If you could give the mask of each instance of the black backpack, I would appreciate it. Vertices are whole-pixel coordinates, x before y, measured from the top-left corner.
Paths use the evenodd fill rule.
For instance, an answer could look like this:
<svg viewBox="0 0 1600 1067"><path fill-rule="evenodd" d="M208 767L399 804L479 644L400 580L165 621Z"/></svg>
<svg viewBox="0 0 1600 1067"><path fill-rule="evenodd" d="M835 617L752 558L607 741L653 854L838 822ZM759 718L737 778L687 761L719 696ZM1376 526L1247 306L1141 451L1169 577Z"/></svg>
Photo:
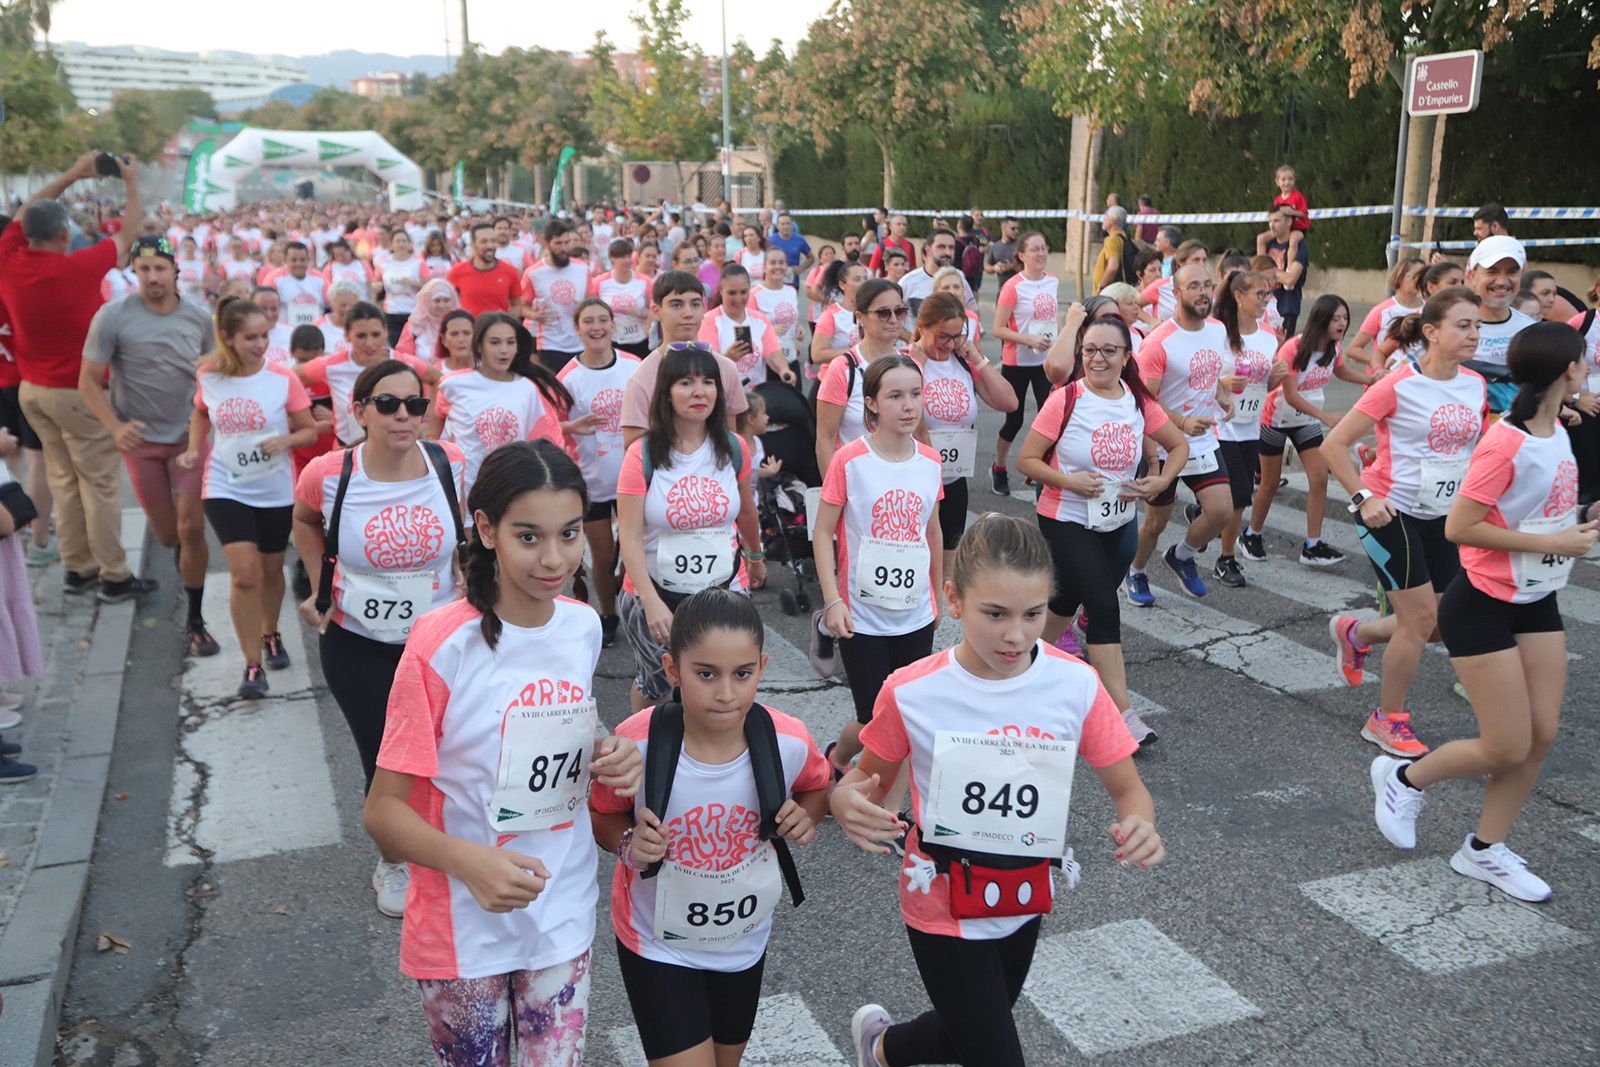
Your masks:
<svg viewBox="0 0 1600 1067"><path fill-rule="evenodd" d="M804 896L794 859L786 841L777 832L777 813L788 797L776 732L770 712L761 704L755 702L747 712L744 729L760 810L760 838L772 843L793 904L796 908L803 902ZM645 762L644 801L646 807L664 821L682 749L684 728L683 708L675 690L672 698L656 707L650 719ZM640 878L655 877L661 865L659 861L641 873Z"/></svg>

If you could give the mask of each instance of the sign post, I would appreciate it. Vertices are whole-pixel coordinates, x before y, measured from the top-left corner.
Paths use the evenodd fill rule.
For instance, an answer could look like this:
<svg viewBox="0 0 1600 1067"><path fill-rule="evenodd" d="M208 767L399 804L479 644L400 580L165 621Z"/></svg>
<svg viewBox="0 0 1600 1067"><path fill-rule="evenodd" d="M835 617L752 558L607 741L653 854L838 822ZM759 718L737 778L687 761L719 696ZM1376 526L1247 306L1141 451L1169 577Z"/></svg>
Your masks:
<svg viewBox="0 0 1600 1067"><path fill-rule="evenodd" d="M1439 116L1469 112L1476 109L1480 99L1483 54L1481 50L1465 50L1408 58L1403 86L1403 105L1399 128L1391 234L1387 252L1387 264L1392 268L1399 258L1403 228L1403 203L1405 168L1409 133L1409 119L1414 116Z"/></svg>

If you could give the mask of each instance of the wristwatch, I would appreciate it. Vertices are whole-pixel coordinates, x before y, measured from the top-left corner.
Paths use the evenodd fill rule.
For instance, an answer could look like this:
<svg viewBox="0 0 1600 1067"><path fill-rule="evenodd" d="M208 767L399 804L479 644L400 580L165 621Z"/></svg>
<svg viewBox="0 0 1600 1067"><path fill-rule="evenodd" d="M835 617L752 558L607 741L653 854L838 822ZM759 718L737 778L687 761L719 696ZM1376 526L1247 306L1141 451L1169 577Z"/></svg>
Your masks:
<svg viewBox="0 0 1600 1067"><path fill-rule="evenodd" d="M1364 502L1371 498L1372 494L1364 489L1360 489L1351 494L1350 501L1347 510L1353 514L1359 513L1360 509Z"/></svg>

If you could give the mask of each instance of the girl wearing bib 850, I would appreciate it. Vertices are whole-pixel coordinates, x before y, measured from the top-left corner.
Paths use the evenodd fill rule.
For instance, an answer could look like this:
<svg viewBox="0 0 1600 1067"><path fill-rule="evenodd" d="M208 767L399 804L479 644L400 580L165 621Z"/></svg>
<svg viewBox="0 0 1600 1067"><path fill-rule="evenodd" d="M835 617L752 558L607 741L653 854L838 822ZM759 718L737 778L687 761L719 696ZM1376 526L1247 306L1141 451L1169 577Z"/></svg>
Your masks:
<svg viewBox="0 0 1600 1067"><path fill-rule="evenodd" d="M830 797L832 812L849 839L868 852L883 853L902 825L880 804L887 787L908 760L914 818L899 879L902 915L932 1009L898 1026L876 1003L859 1008L851 1024L859 1063L864 1065L961 1064L965 1067L1020 1067L1025 1062L1011 1010L1029 971L1042 920L1053 907L1052 864L1064 866L1071 886L1078 870L1066 841L1074 763L1079 754L1095 769L1114 804L1118 821L1108 830L1123 868L1146 868L1164 857L1151 799L1130 759L1137 747L1093 668L1041 641L1051 589L1052 557L1041 533L1023 519L989 514L971 526L961 541L945 591L951 614L964 624L961 643L891 674L880 694L871 724L861 733L866 752ZM938 844L922 835L937 826Z"/></svg>
<svg viewBox="0 0 1600 1067"><path fill-rule="evenodd" d="M1351 495L1350 511L1358 518L1360 539L1393 612L1379 619L1362 620L1340 614L1329 620L1342 680L1353 687L1362 685L1364 662L1375 644L1385 643L1380 701L1363 726L1362 736L1392 755L1415 759L1429 750L1414 734L1404 702L1427 642L1435 639L1438 600L1461 567L1457 547L1446 538L1444 523L1490 413L1483 377L1460 365L1475 356L1478 338L1479 298L1468 289L1453 287L1437 292L1426 301L1419 322L1428 347L1417 365L1402 365L1371 386L1331 432L1323 451L1332 472ZM1376 459L1357 474L1347 450L1373 430L1376 435Z"/></svg>
<svg viewBox="0 0 1600 1067"><path fill-rule="evenodd" d="M634 653L637 670L632 695L636 710L665 698L671 690L663 664L675 606L700 589L717 585L739 591L765 583L766 573L751 486L751 457L736 434L727 429L719 356L700 344L669 345L662 359L651 404L648 430L626 450L617 486L618 526L626 577L617 605L623 630Z"/></svg>
<svg viewBox="0 0 1600 1067"><path fill-rule="evenodd" d="M1460 545L1461 568L1439 603L1439 629L1479 721L1479 737L1448 742L1413 764L1379 755L1370 766L1377 824L1390 843L1407 850L1415 847L1415 822L1428 787L1447 779L1489 776L1478 826L1449 861L1454 871L1496 887L1519 901L1549 900L1552 891L1505 842L1557 733L1567 671L1567 650L1557 593L1567 582L1575 558L1585 555L1595 544L1599 506L1578 507L1577 465L1558 417L1564 400L1584 382L1583 341L1569 325L1537 322L1511 339L1506 365L1519 389L1505 418L1489 428L1473 452L1463 483L1445 520L1447 536Z"/></svg>
<svg viewBox="0 0 1600 1067"><path fill-rule="evenodd" d="M377 769L366 803L365 824L383 852L412 864L400 943L400 970L420 985L424 1013L439 1062L454 1067L518 1064L522 1067L577 1067L582 1061L597 894L597 853L586 799L590 776L621 795L631 795L642 779L642 763L631 739L600 736L592 678L600 650L600 623L593 610L561 595L583 558L584 484L576 465L556 445L540 440L507 445L486 459L468 502L474 528L466 563L465 597L426 614L412 631L394 677Z"/></svg>
<svg viewBox="0 0 1600 1067"><path fill-rule="evenodd" d="M647 766L645 790L629 799L597 783L589 793L598 841L619 855L612 882L611 915L623 980L647 1059L674 1067L732 1067L739 1062L755 1021L772 919L793 864L788 847L813 841L825 808L830 779L826 763L802 721L756 703L757 688L767 661L761 617L749 598L727 590L706 588L689 599L674 613L667 671L676 688L673 700L633 715L617 728L641 748ZM800 904L798 875L790 885L792 904Z"/></svg>

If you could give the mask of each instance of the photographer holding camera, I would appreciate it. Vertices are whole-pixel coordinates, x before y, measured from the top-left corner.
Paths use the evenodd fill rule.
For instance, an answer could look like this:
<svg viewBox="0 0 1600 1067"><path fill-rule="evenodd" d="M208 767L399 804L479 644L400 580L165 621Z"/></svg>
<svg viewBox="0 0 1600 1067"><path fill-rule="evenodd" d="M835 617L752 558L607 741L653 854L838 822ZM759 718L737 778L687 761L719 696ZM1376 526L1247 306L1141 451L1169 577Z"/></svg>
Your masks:
<svg viewBox="0 0 1600 1067"><path fill-rule="evenodd" d="M40 439L56 510L57 536L68 593L85 593L99 585L99 599L110 604L149 592L156 584L132 576L120 540L120 460L113 437L86 407L77 385L89 324L101 305L100 284L107 271L125 260L144 219L137 164L92 151L81 156L70 170L41 189L22 209L21 216L0 234L0 296L11 312L15 360L22 379L19 394L22 409ZM68 254L71 237L67 209L57 198L80 179L120 174L126 185L125 225L109 239Z"/></svg>

